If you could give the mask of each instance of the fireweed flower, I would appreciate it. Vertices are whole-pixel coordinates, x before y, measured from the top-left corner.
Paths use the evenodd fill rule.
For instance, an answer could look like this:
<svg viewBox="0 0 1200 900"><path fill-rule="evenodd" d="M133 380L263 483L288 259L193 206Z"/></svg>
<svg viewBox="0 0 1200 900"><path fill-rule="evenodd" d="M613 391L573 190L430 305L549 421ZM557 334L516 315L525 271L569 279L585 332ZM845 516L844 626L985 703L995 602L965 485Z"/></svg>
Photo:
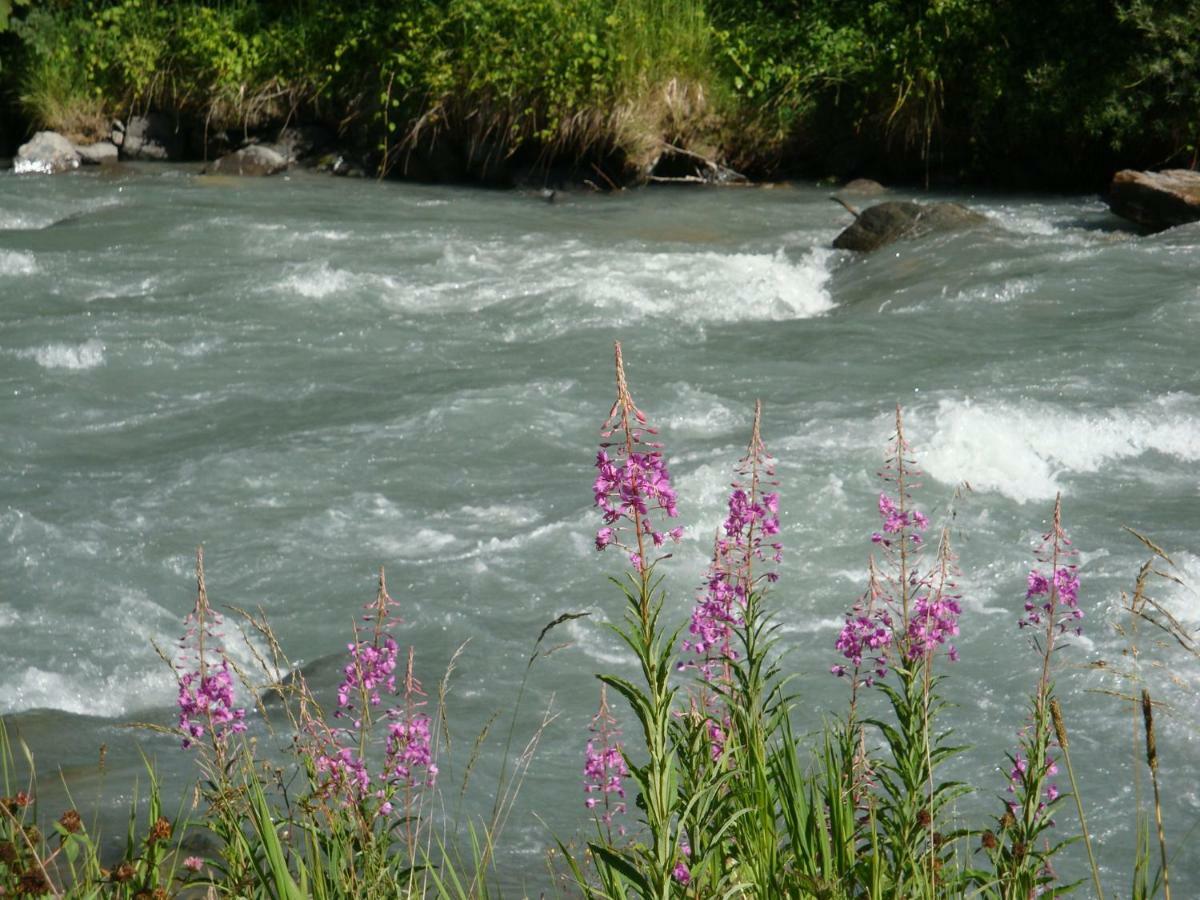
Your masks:
<svg viewBox="0 0 1200 900"><path fill-rule="evenodd" d="M681 650L701 657L700 661L680 663L679 668L697 667L706 681L714 681L725 671L726 663L738 657L731 642L736 628L743 623L743 613L752 591L762 581L773 583L779 578L774 568L755 574L756 562L779 564L782 559L782 545L777 539L780 529L778 492L762 490L776 485L774 459L767 451L761 437L761 400L755 404L751 436L746 455L739 461L727 504L727 514L715 538L713 556L692 614L687 637L681 643Z"/></svg>
<svg viewBox="0 0 1200 900"><path fill-rule="evenodd" d="M1078 624L1083 618L1083 612L1078 605L1079 582L1074 565L1056 568L1052 580L1037 569L1031 570L1028 576L1023 616L1018 621L1019 627L1041 626L1047 618L1060 635L1071 629L1078 637L1082 632L1082 627Z"/></svg>
<svg viewBox="0 0 1200 900"><path fill-rule="evenodd" d="M222 753L230 735L245 731L245 709L236 706L234 679L227 659L217 644L222 617L211 608L207 597L203 563L203 548L198 548L196 561L197 598L194 608L185 620L186 632L179 642L180 660L176 670L178 682L177 706L179 711L178 726L182 736L181 746L186 749L207 736L217 750Z"/></svg>
<svg viewBox="0 0 1200 900"><path fill-rule="evenodd" d="M434 785L438 769L432 758L430 717L422 712L424 692L413 673L413 651L410 647L403 685L403 702L375 714L387 723L382 769L374 776L365 757L373 721L373 709L382 706L384 695L396 695L398 645L390 631L400 620L394 615L399 605L387 592L383 570L379 573L379 591L363 618L370 626L369 637L360 637L356 629L355 640L347 645L350 656L337 691L335 717L352 719L353 728L329 728L321 724L313 726L318 747L313 756L315 770L321 782L317 793L327 799L337 799L349 807L374 799L377 815L391 815L396 791L404 791L406 807L412 803L414 788Z"/></svg>
<svg viewBox="0 0 1200 900"><path fill-rule="evenodd" d="M662 444L652 438L658 433L650 426L644 413L636 407L627 387L619 341L615 346L617 397L601 430L603 441L597 454L595 466L598 472L593 485L594 503L602 512L604 525L596 534L595 545L599 551L613 544L625 550L634 569L645 578L655 559L648 558L648 554L669 540L677 542L682 535L683 528L666 528L654 521L657 517L673 518L678 515L677 500L662 453Z"/></svg>
<svg viewBox="0 0 1200 900"><path fill-rule="evenodd" d="M870 539L883 553L882 575L871 562L871 587L847 615L834 646L851 665L836 664L830 670L839 677L854 671L855 685L871 686L877 678L886 677L889 651L908 661L928 659L943 645L950 662L958 659L957 647L947 641L959 634L960 596L955 592L955 562L945 530L939 540L935 564L925 571L919 565L929 523L928 517L913 505L910 491L919 485L913 480L920 476L909 443L904 439L902 417L897 407L895 434L881 476L886 486L876 501L880 524ZM865 659L868 674L859 681Z"/></svg>
<svg viewBox="0 0 1200 900"><path fill-rule="evenodd" d="M622 752L621 733L607 703L605 686L601 685L600 705L597 713L593 716L588 729L590 736L585 747L584 779L585 807L595 811L596 820L611 832L614 816L626 813L624 780L630 773ZM624 826L620 826L619 833L624 834Z"/></svg>

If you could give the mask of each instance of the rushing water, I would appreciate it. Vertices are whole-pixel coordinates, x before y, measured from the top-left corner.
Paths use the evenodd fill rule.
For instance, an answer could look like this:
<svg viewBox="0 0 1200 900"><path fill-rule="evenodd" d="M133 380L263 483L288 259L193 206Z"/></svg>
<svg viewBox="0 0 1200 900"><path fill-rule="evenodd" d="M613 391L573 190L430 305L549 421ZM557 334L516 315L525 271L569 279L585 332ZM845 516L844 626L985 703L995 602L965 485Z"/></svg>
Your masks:
<svg viewBox="0 0 1200 900"><path fill-rule="evenodd" d="M305 177L236 181L153 167L48 178L0 177L0 709L38 755L44 792L55 795L59 765L77 796L100 797L114 818L127 808L140 744L178 792L189 763L170 738L122 728L129 721L170 722L174 681L153 647L172 648L194 597L193 551L204 544L212 602L266 610L285 648L328 698L358 607L373 597L376 567L384 565L430 695L456 647L469 639L450 684L453 752L442 767L445 805L452 810L473 736L500 710L466 797L466 811L489 810L509 715L538 630L561 612L591 611L546 639L568 645L535 662L515 730L519 747L548 707L559 714L547 729L505 835L507 879L536 887L543 848L585 829L580 757L599 692L590 672L626 668L626 656L599 622L617 616L621 599L605 578L622 560L592 549L591 460L613 394L611 341L622 339L634 397L661 428L689 535L666 563L671 621L686 617L757 396L765 399L764 437L779 461L786 559L769 603L778 614L804 728L843 708L847 685L828 674L842 611L863 591L880 465L898 401L926 477L918 501L940 517L952 510L965 606L947 717L972 747L950 770L981 788L959 811L969 825L996 811L1038 660L1016 627L1033 548L1059 491L1079 557L1085 635L1058 655L1058 675L1081 786L1112 888L1127 890L1134 812L1131 707L1105 691L1128 691L1120 603L1148 552L1122 525L1154 537L1190 585L1200 584L1200 511L1195 466L1200 457L1200 227L1135 237L1094 198L957 197L990 215L990 226L857 257L827 249L849 216L818 188L640 191L607 197L571 193L548 205L535 195ZM1200 661L1144 636L1140 674L1163 703L1159 741L1174 880L1186 894L1200 889L1200 852L1186 836L1200 816L1195 696ZM1189 627L1200 626L1196 592L1168 582L1154 594ZM283 743L256 722L251 730L265 746ZM108 745L107 776L95 767L99 745Z"/></svg>

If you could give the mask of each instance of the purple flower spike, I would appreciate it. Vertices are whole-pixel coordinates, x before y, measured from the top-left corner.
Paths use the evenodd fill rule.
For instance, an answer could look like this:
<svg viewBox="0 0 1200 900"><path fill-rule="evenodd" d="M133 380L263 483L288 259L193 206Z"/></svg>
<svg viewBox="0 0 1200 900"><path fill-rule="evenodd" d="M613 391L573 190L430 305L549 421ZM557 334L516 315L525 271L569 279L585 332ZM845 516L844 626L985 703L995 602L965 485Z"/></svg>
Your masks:
<svg viewBox="0 0 1200 900"><path fill-rule="evenodd" d="M336 717L352 719L354 728L323 728L315 735L320 749L314 754L315 768L320 780L318 794L325 799L333 799L348 807L374 803L374 816L389 816L396 811L395 799L402 790L404 811L416 801L412 788L434 785L438 771L432 752L431 718L421 711L425 695L413 672L414 653L410 646L403 676L402 703L373 714L372 709L383 705L385 695L394 697L401 690L398 681L398 645L389 630L398 620L394 614L399 604L388 595L382 569L376 599L367 605L365 618L373 627L366 638L355 632L355 640L347 645L351 660L343 669L343 680L338 687ZM382 769L373 775L358 749L367 745L373 719L377 715L386 722Z"/></svg>
<svg viewBox="0 0 1200 900"><path fill-rule="evenodd" d="M958 649L949 641L959 634L960 599L954 579L957 571L947 532L943 530L937 545L936 559L931 566L921 566L926 542L923 533L931 527L928 517L913 505L911 493L920 474L904 435L901 411L896 409L896 429L881 476L887 488L878 494L876 505L881 523L870 539L880 550L882 561L878 569L872 555L869 589L846 616L835 647L850 664L837 663L829 670L837 677L852 675L853 687L870 686L887 675L890 654L907 662L923 660L928 664L941 646L949 661L958 661Z"/></svg>
<svg viewBox="0 0 1200 900"><path fill-rule="evenodd" d="M179 710L178 727L182 735L181 746L187 750L197 741L207 736L214 750L223 754L230 735L245 731L245 709L236 706L234 678L223 650L212 642L218 641L221 616L210 607L207 597L203 561L203 547L197 550L196 573L198 590L195 606L185 621L186 633L180 641L182 673L177 668L178 688L177 705Z"/></svg>
<svg viewBox="0 0 1200 900"><path fill-rule="evenodd" d="M1044 534L1036 553L1038 560L1048 566L1047 574L1037 567L1028 574L1023 616L1018 619L1019 628L1034 627L1045 629L1050 640L1069 631L1079 636L1082 630L1079 623L1085 616L1078 603L1079 581L1076 565L1066 562L1074 553L1069 549L1071 543L1061 525L1061 501L1057 498L1051 530Z"/></svg>
<svg viewBox="0 0 1200 900"><path fill-rule="evenodd" d="M738 462L737 476L728 499L728 513L714 541L714 552L688 628L690 636L681 643L682 650L704 657L699 663L683 663L679 668L696 667L710 683L726 672L725 662L737 658L731 643L735 630L743 621L743 612L751 594L762 581L774 583L779 575L770 570L755 575L755 563L781 562L783 546L777 542L764 543L764 538L779 534L779 496L777 492L763 492L763 486L774 486L774 460L767 451L761 437L761 402L756 402L750 441L745 456Z"/></svg>
<svg viewBox="0 0 1200 900"><path fill-rule="evenodd" d="M617 398L600 432L605 439L596 457L597 474L593 486L594 503L602 512L604 526L596 533L595 544L598 551L613 544L625 550L634 569L645 577L655 560L647 558L648 551L668 541L679 541L683 528L662 529L655 524L655 517L675 518L678 514L677 499L663 455L661 442L645 439L657 433L648 425L646 415L635 406L627 386L619 341L615 346Z"/></svg>
<svg viewBox="0 0 1200 900"><path fill-rule="evenodd" d="M614 816L626 813L624 780L630 773L622 752L621 733L607 704L606 689L602 684L600 706L589 726L590 737L585 747L584 779L585 807L596 811L596 818L607 829L611 829ZM624 835L623 825L619 830Z"/></svg>

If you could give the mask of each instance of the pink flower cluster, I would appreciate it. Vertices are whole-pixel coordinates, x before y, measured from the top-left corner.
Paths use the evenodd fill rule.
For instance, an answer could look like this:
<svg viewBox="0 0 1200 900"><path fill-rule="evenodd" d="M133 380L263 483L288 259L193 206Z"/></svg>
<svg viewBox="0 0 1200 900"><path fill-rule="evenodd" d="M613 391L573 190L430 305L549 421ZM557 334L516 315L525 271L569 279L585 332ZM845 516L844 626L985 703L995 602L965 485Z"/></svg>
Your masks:
<svg viewBox="0 0 1200 900"><path fill-rule="evenodd" d="M230 734L245 731L245 709L235 707L234 683L227 659L218 667L209 666L203 669L185 673L179 679L178 705L179 711L179 726L183 733L182 747L187 750L195 741L204 737L207 728L212 728L212 737L218 742L224 743Z"/></svg>
<svg viewBox="0 0 1200 900"><path fill-rule="evenodd" d="M245 709L235 706L235 688L233 674L220 646L219 626L223 623L220 614L210 608L206 590L202 547L196 556L197 597L193 609L185 619L185 632L178 642L180 661L176 671L178 682L177 706L179 711L178 726L182 734L181 747L186 750L207 734L219 754L231 735L245 731Z"/></svg>
<svg viewBox="0 0 1200 900"><path fill-rule="evenodd" d="M398 711L392 710L393 715L398 719L388 724L383 778L388 784L414 786L419 780L418 770L425 770L424 783L433 786L438 772L438 766L432 761L430 718L423 714L414 714L403 718Z"/></svg>
<svg viewBox="0 0 1200 900"><path fill-rule="evenodd" d="M908 639L907 656L912 659L928 656L949 637L959 635L958 620L961 610L956 598L942 595L938 597L920 597L914 603L907 630ZM958 651L951 644L948 648L948 656L951 661L958 661Z"/></svg>
<svg viewBox="0 0 1200 900"><path fill-rule="evenodd" d="M412 671L413 655L411 647L403 683L403 705L389 707L383 714L387 721L383 765L377 776L373 775L359 748L367 746L371 723L370 708L382 705L384 696L397 694L398 644L388 630L397 620L392 613L398 605L387 593L381 571L379 595L368 607L364 619L374 625L370 639L359 639L347 645L351 660L343 669L343 679L337 690L337 717L353 716L353 729L327 728L318 735L320 750L314 754L315 771L321 776L320 796L339 799L344 805L355 806L373 797L378 803L376 815L391 815L396 790L435 784L438 768L433 761L430 716L419 712L424 694Z"/></svg>
<svg viewBox="0 0 1200 900"><path fill-rule="evenodd" d="M341 797L349 804L366 796L370 788L371 778L365 762L349 747L330 747L328 752L317 755L315 759L315 767L318 774L322 777L323 795Z"/></svg>
<svg viewBox="0 0 1200 900"><path fill-rule="evenodd" d="M1072 629L1076 635L1081 634L1082 628L1078 623L1084 615L1078 604L1079 581L1074 565L1057 568L1052 580L1035 568L1029 573L1024 608L1025 614L1018 620L1019 627L1043 625L1044 617L1057 617L1055 625L1060 634ZM1040 602L1035 602L1035 598L1045 598Z"/></svg>
<svg viewBox="0 0 1200 900"><path fill-rule="evenodd" d="M724 668L724 661L738 658L731 644L735 628L742 623L742 612L758 579L776 582L779 574L773 569L756 578L752 572L755 561L767 562L767 548L771 550L770 561L777 564L782 561L782 543L772 539L780 533L778 492L761 492L761 479L774 477L773 459L767 452L760 435L761 404L756 404L751 440L746 455L739 463L737 471L742 480L734 482L728 499L727 514L715 542L713 558L706 574L702 592L693 610L688 630L691 637L681 642L681 649L705 658L696 667L709 682Z"/></svg>
<svg viewBox="0 0 1200 900"><path fill-rule="evenodd" d="M928 528L928 518L918 510L902 511L894 500L885 491L879 494L878 509L883 521L882 525L883 533L877 532L872 534L872 542L889 548L895 539L884 535L899 535L906 530L911 530L908 539L915 544L922 544L923 538L920 533Z"/></svg>
<svg viewBox="0 0 1200 900"><path fill-rule="evenodd" d="M630 773L622 751L619 728L607 705L606 694L602 687L600 706L589 726L590 737L585 747L584 778L585 806L589 809L599 809L597 820L607 827L612 827L613 816L626 813L624 780ZM622 826L620 832L625 833Z"/></svg>
<svg viewBox="0 0 1200 900"><path fill-rule="evenodd" d="M395 669L397 664L398 645L390 635L384 633L377 647L366 640L348 644L347 648L351 655L351 662L343 668L344 678L337 691L338 709L335 713L339 717L356 709L355 699L364 696L370 705L377 706L381 703L380 687L393 695L396 691Z"/></svg>
<svg viewBox="0 0 1200 900"><path fill-rule="evenodd" d="M1009 773L1009 784L1007 789L1010 794L1017 794L1029 775L1029 761L1021 751L1017 750L1012 758L1013 765ZM1038 812L1043 811L1060 796L1060 790L1056 784L1050 783L1043 790L1043 799L1039 800L1038 807ZM1058 774L1058 767L1056 761L1052 757L1048 757L1044 775L1051 777ZM1022 806L1014 800L1010 800L1005 802L1011 812L1015 815L1019 814Z"/></svg>
<svg viewBox="0 0 1200 900"><path fill-rule="evenodd" d="M593 486L595 505L602 510L605 525L597 531L595 542L598 551L614 543L628 550L632 564L640 570L643 565L638 551L620 541L620 522L623 518L651 539L654 546L662 546L668 538L678 542L684 530L680 527L660 531L655 529L651 517L651 511L660 511L669 519L677 516L676 498L664 460L659 452L644 453L631 452L621 461L621 450L615 462L602 447L596 458L598 473Z"/></svg>
<svg viewBox="0 0 1200 900"><path fill-rule="evenodd" d="M595 542L598 551L615 544L625 550L635 570L644 574L654 562L645 558L647 538L656 547L661 547L667 540L678 541L684 530L679 527L668 529L656 527L653 520L657 513L672 519L678 515L677 500L662 453L662 443L645 439L658 433L648 425L646 415L634 404L626 383L619 342L615 348L617 397L601 430L601 436L607 439L601 445L595 464L598 473L593 485L594 503L603 513L604 526L597 531Z"/></svg>
<svg viewBox="0 0 1200 900"><path fill-rule="evenodd" d="M868 661L873 670L863 682L868 686L874 685L874 678L886 678L887 668L886 649L890 646L893 634L893 620L885 609L867 611L860 602L845 618L845 623L834 646L851 663L856 672L862 666L864 658L870 657ZM831 673L841 678L848 673L846 666L838 664L831 667Z"/></svg>

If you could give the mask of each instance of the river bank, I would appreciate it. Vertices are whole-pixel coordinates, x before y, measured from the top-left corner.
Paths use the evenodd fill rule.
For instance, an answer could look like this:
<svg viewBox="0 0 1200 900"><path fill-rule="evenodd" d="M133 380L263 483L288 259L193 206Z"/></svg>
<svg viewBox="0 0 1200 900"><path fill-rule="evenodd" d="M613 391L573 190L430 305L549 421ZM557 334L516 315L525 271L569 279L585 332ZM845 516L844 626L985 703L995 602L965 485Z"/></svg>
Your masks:
<svg viewBox="0 0 1200 900"><path fill-rule="evenodd" d="M753 3L742 0L631 0L562 4L554 0L455 0L396 6L361 0L340 4L129 0L95 3L77 1L49 6L18 4L0 37L3 138L9 153L34 129L57 129L78 142L110 137L113 122L158 112L173 123L179 160L214 159L252 137L268 142L285 125L317 126L331 135L337 153L365 171L429 181L501 184L592 180L599 185L639 183L649 177L704 177L710 162L755 179L871 177L895 184L999 186L1060 191L1099 190L1118 169L1195 165L1199 78L1192 54L1200 23L1173 15L1167 0L1085 10L1030 2L931 4ZM1022 41L1009 40L1013 22L1021 22Z"/></svg>

